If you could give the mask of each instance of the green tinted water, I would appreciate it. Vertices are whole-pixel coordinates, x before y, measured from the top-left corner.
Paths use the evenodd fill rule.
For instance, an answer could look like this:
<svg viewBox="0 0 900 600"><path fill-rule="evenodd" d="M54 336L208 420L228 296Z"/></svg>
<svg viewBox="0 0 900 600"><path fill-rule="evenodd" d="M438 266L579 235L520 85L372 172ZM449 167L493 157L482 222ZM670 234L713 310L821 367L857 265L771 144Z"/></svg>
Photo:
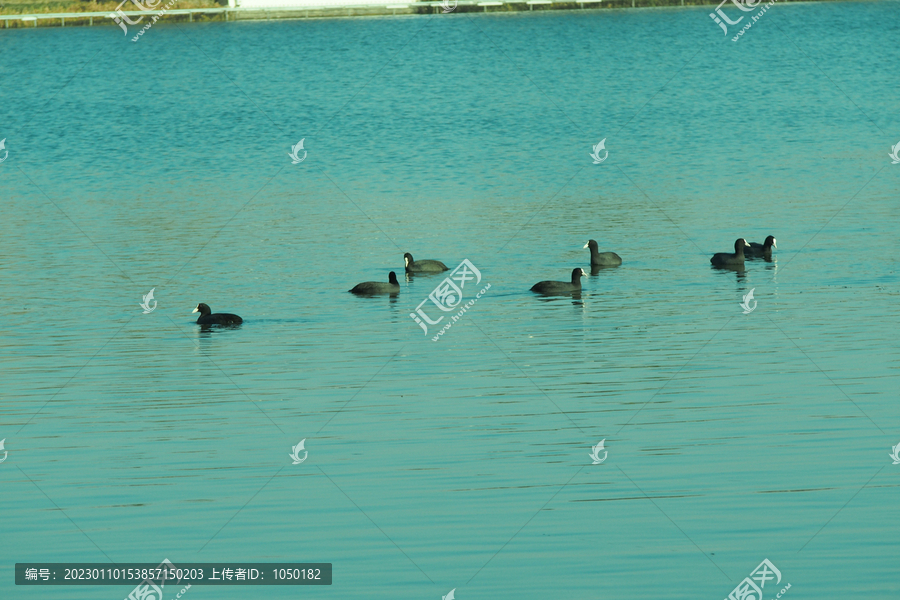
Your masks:
<svg viewBox="0 0 900 600"><path fill-rule="evenodd" d="M19 30L3 34L2 131L10 157L0 166L4 219L0 241L2 398L0 426L8 457L0 466L3 497L0 597L21 599L119 599L130 587L15 587L14 562L317 561L334 563L334 586L317 588L191 587L187 598L440 598L455 588L456 598L723 598L766 557L781 570L786 598L887 597L899 589L896 561L898 468L887 455L898 442L897 257L898 173L886 154L899 139L896 2L776 5L737 44L724 37L704 8L155 26L133 45L115 27ZM492 287L435 343L409 316L443 278L403 278L403 252L456 265L468 258ZM587 277L580 298L539 298L527 290L540 279L567 279L574 267L588 268L588 238L623 257L623 266ZM769 233L779 241L773 262L753 261L743 273L710 269L709 255L729 250L739 235L760 243ZM200 331L190 313L198 301L245 318L239 329ZM345 292L360 281L387 280L390 269L402 275L398 298L357 298ZM605 137L609 159L594 166L589 150ZM295 166L286 154L302 137L308 157ZM290 449L305 438L308 460L294 466ZM145 315L138 304L152 287L159 307ZM590 448L603 439L608 459L593 466ZM751 289L758 306L746 316L739 305Z"/></svg>

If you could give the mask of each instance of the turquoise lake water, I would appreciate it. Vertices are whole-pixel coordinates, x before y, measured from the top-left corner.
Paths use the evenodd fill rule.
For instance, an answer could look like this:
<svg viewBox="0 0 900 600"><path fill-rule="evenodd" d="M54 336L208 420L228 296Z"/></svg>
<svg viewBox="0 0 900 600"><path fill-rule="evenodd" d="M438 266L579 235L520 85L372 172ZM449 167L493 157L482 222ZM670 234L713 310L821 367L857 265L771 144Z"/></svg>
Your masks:
<svg viewBox="0 0 900 600"><path fill-rule="evenodd" d="M768 600L790 583L784 598L894 597L899 590L900 469L889 456L900 440L897 243L900 169L887 154L900 140L899 4L888 2L774 5L735 43L708 17L714 7L156 25L134 44L117 27L20 29L0 32L0 134L9 156L0 165L0 235L0 435L8 455L0 465L0 598L121 600L132 587L15 587L15 562L331 562L332 587L191 587L184 599L329 598L468 599L723 599L766 558L782 573L763 589ZM409 317L445 276L403 276L403 253L456 266L467 258L482 277L464 288L465 302L488 283L489 289L436 343ZM731 250L738 236L760 243L769 233L778 239L772 261L748 261L743 271L711 269L709 256ZM566 280L576 266L588 270L580 296L540 297L528 291L540 279ZM201 330L190 311L200 302L244 317L239 328ZM361 298L346 292L359 281L385 281L391 269L401 277L398 297ZM623 266L590 274L587 239L622 256ZM302 439L309 457L296 466L288 455ZM146 315L138 304L153 287L158 306ZM603 439L608 458L596 466L588 454ZM594 165L589 153L603 139L609 158ZM287 154L302 138L307 157L296 165ZM747 315L739 304L752 289L756 308Z"/></svg>

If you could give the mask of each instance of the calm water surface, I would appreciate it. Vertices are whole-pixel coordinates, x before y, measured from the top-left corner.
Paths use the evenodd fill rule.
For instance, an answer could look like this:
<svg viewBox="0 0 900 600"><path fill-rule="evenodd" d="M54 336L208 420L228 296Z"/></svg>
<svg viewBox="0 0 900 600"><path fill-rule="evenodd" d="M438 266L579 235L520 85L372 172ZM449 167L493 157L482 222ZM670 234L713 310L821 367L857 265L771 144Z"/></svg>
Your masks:
<svg viewBox="0 0 900 600"><path fill-rule="evenodd" d="M900 137L897 2L777 5L735 44L708 18L709 7L153 26L135 45L115 27L15 30L0 34L0 132L10 156L0 167L4 219L0 231L0 436L9 454L0 467L0 598L119 600L130 587L15 587L14 562L317 561L334 563L332 587L192 587L186 598L440 598L454 588L458 599L723 598L766 557L779 568L788 598L889 597L900 591L897 560L899 469L887 455L900 440L897 243L900 170L886 155ZM403 252L456 265L467 257L492 288L436 343L408 317L442 277L403 278ZM588 266L587 239L622 255L624 265L587 277L581 297L538 298L529 286ZM773 261L749 261L744 272L713 270L708 259L741 236L760 242L770 233L779 240ZM198 301L245 318L237 329L201 331L190 314ZM385 280L390 269L402 275L398 298L356 298L345 291L360 281ZM610 158L593 166L588 151L604 137ZM608 460L592 466L589 448L605 438ZM289 449L305 438L308 460L293 466ZM293 166L287 151L302 138L309 156ZM144 315L138 302L153 287L159 307ZM753 289L758 308L746 316L738 303Z"/></svg>

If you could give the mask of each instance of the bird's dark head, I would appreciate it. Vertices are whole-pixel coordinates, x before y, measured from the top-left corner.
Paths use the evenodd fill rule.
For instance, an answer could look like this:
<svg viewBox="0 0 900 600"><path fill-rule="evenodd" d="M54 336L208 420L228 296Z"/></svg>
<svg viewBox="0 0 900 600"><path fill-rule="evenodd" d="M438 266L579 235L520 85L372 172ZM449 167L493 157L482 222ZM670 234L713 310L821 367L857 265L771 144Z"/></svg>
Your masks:
<svg viewBox="0 0 900 600"><path fill-rule="evenodd" d="M776 241L775 237L770 235L765 240L764 244L764 248L768 249L773 247L777 248Z"/></svg>
<svg viewBox="0 0 900 600"><path fill-rule="evenodd" d="M211 314L211 310L209 306L204 303L199 303L195 309L191 312L195 313L199 312L203 316Z"/></svg>
<svg viewBox="0 0 900 600"><path fill-rule="evenodd" d="M389 274L389 283L395 285L399 285L399 283L395 272L393 271L392 270Z"/></svg>

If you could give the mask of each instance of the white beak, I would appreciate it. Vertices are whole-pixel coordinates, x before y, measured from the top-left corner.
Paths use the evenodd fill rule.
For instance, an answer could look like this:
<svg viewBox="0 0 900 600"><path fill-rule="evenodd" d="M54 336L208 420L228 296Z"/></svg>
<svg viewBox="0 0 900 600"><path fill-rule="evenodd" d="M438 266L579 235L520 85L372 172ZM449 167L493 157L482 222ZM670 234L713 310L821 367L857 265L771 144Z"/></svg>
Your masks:
<svg viewBox="0 0 900 600"><path fill-rule="evenodd" d="M196 308L192 311L192 314L195 313L199 312L199 310L200 309Z"/></svg>
<svg viewBox="0 0 900 600"><path fill-rule="evenodd" d="M408 266L409 264L409 260L406 256L405 258L404 256L405 266Z"/></svg>
<svg viewBox="0 0 900 600"><path fill-rule="evenodd" d="M774 238L773 241L773 247L777 248L776 240Z"/></svg>
<svg viewBox="0 0 900 600"><path fill-rule="evenodd" d="M586 243L583 247L583 248L587 248L589 247L589 243Z"/></svg>

